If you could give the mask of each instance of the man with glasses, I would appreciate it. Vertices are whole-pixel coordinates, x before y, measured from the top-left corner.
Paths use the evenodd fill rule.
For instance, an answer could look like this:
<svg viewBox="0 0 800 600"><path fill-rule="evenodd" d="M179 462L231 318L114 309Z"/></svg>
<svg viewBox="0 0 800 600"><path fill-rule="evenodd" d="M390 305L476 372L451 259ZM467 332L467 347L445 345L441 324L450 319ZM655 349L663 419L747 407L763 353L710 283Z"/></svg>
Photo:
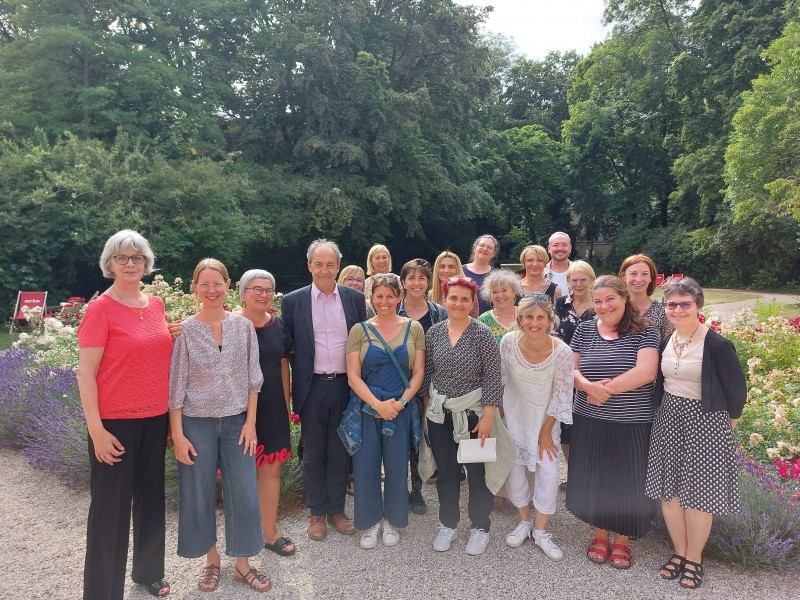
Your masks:
<svg viewBox="0 0 800 600"><path fill-rule="evenodd" d="M567 281L567 272L572 263L569 259L572 249L571 241L568 234L559 231L554 233L550 236L547 249L551 259L547 264L542 274L546 280L556 283L561 291L561 295L565 296L569 295L569 287Z"/></svg>
<svg viewBox="0 0 800 600"><path fill-rule="evenodd" d="M341 253L335 242L318 238L309 247L307 253L308 269L312 276L312 284L288 294L282 300L282 317L295 345L295 353L290 359L292 367L292 393L293 409L301 418L302 467L306 501L310 514L307 532L311 540L322 541L327 535L326 519L341 533L347 535L354 533L353 523L344 513L347 479L348 454L336 431L349 398L349 389L346 370L345 349L349 331L353 326L367 318L364 295L355 290L335 283L341 260Z"/></svg>

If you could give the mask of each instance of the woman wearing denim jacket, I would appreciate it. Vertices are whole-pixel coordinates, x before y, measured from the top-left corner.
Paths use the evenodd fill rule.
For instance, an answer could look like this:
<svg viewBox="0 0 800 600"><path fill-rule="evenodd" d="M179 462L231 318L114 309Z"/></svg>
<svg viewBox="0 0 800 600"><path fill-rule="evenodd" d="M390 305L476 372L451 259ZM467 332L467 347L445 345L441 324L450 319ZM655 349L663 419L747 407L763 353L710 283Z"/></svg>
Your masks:
<svg viewBox="0 0 800 600"><path fill-rule="evenodd" d="M203 308L184 322L182 335L177 338L172 356L169 405L171 430L178 467L180 505L178 539L178 555L189 558L206 555L206 564L197 583L201 591L211 592L218 587L220 575L220 558L216 542L216 474L219 467L223 485L226 534L226 554L236 557L234 580L245 583L259 593L271 588L270 580L249 565L249 558L258 554L263 546L256 480L255 456L257 441L255 425L258 394L263 383L256 332L253 323L245 317L227 312L223 307L230 282L226 267L216 259L202 259L195 270L191 286Z"/></svg>
<svg viewBox="0 0 800 600"><path fill-rule="evenodd" d="M375 548L382 528L383 544L390 547L400 542L399 530L408 524L407 466L413 418L418 418L414 404L407 406L414 398L423 380L425 355L425 336L420 323L396 314L401 295L400 278L393 273L375 274L370 301L377 315L366 322L355 325L350 332L346 350L348 381L353 393L361 402L361 447L352 455L356 490L354 519L356 528L363 531L360 544L363 549ZM381 491L381 463L385 473L383 495Z"/></svg>
<svg viewBox="0 0 800 600"><path fill-rule="evenodd" d="M405 263L400 272L400 278L403 288L404 297L398 308L398 315L412 319L420 323L425 333L432 326L448 318L447 309L429 300L428 297L433 279L432 267L426 260L417 258ZM409 494L410 510L416 514L422 515L426 513L427 507L422 495L422 481L418 471L419 455L418 447L411 446L409 459L411 483L411 490ZM415 398L421 416L423 407L422 397L419 393Z"/></svg>

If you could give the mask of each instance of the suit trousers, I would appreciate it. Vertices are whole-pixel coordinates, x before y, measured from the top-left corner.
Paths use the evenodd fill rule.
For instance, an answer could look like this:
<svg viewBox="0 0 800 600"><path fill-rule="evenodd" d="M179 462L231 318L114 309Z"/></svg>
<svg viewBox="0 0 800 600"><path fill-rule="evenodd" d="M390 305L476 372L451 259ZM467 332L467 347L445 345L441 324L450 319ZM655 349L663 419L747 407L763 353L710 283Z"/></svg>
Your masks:
<svg viewBox="0 0 800 600"><path fill-rule="evenodd" d="M147 585L161 580L164 575L165 537L165 458L168 418L166 414L154 417L137 419L103 419L103 426L119 440L125 450L120 462L110 465L97 461L91 437L88 442L89 451L91 503L89 509L84 577L84 600L123 600L131 515L133 516L133 543L132 580L136 583Z"/></svg>
<svg viewBox="0 0 800 600"><path fill-rule="evenodd" d="M303 449L302 470L307 505L312 516L336 515L344 512L348 473L348 454L338 434L337 429L349 400L349 388L346 376L339 376L332 380L325 380L315 376L311 384L308 396L301 410L301 441Z"/></svg>

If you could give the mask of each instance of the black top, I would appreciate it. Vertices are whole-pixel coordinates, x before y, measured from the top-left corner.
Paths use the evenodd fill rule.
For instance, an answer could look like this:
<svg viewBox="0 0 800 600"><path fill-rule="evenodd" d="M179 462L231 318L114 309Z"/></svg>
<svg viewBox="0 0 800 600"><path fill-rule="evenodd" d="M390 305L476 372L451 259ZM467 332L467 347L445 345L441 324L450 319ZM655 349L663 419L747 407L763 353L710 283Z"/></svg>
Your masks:
<svg viewBox="0 0 800 600"><path fill-rule="evenodd" d="M559 324L557 334L565 343L570 344L574 333L576 329L581 322L594 319L595 315L591 302L589 308L580 315L577 315L571 300L571 296L561 296L556 300L554 308L555 313L559 320Z"/></svg>
<svg viewBox="0 0 800 600"><path fill-rule="evenodd" d="M731 418L737 419L741 416L747 397L746 378L733 343L713 330L709 330L706 335L703 349L701 383L701 408L703 412L712 412L726 410ZM651 402L655 408L660 405L664 394L664 375L659 367ZM670 341L669 336L661 342L661 353Z"/></svg>

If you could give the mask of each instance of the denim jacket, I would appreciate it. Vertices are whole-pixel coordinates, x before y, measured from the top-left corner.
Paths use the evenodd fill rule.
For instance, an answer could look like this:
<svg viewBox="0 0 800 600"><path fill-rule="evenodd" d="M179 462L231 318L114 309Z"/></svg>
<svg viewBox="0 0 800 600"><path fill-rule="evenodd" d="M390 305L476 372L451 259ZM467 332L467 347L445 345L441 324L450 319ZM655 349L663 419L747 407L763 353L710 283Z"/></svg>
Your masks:
<svg viewBox="0 0 800 600"><path fill-rule="evenodd" d="M354 455L362 446L362 412L372 416L378 415L376 411L364 402L351 390L349 403L342 416L342 420L337 430L340 438L350 456ZM422 436L418 406L415 400L408 402L404 410L411 410L411 441L414 447L417 447ZM392 435L395 429L391 427L391 433L387 433L386 425L395 425L390 421L386 421L382 430L384 435ZM371 388L374 394L376 389Z"/></svg>
<svg viewBox="0 0 800 600"><path fill-rule="evenodd" d="M428 300L426 300L431 317L431 324L436 324L448 318L447 310L442 306ZM408 318L408 314L406 312L404 306L404 299L397 308L397 315Z"/></svg>

